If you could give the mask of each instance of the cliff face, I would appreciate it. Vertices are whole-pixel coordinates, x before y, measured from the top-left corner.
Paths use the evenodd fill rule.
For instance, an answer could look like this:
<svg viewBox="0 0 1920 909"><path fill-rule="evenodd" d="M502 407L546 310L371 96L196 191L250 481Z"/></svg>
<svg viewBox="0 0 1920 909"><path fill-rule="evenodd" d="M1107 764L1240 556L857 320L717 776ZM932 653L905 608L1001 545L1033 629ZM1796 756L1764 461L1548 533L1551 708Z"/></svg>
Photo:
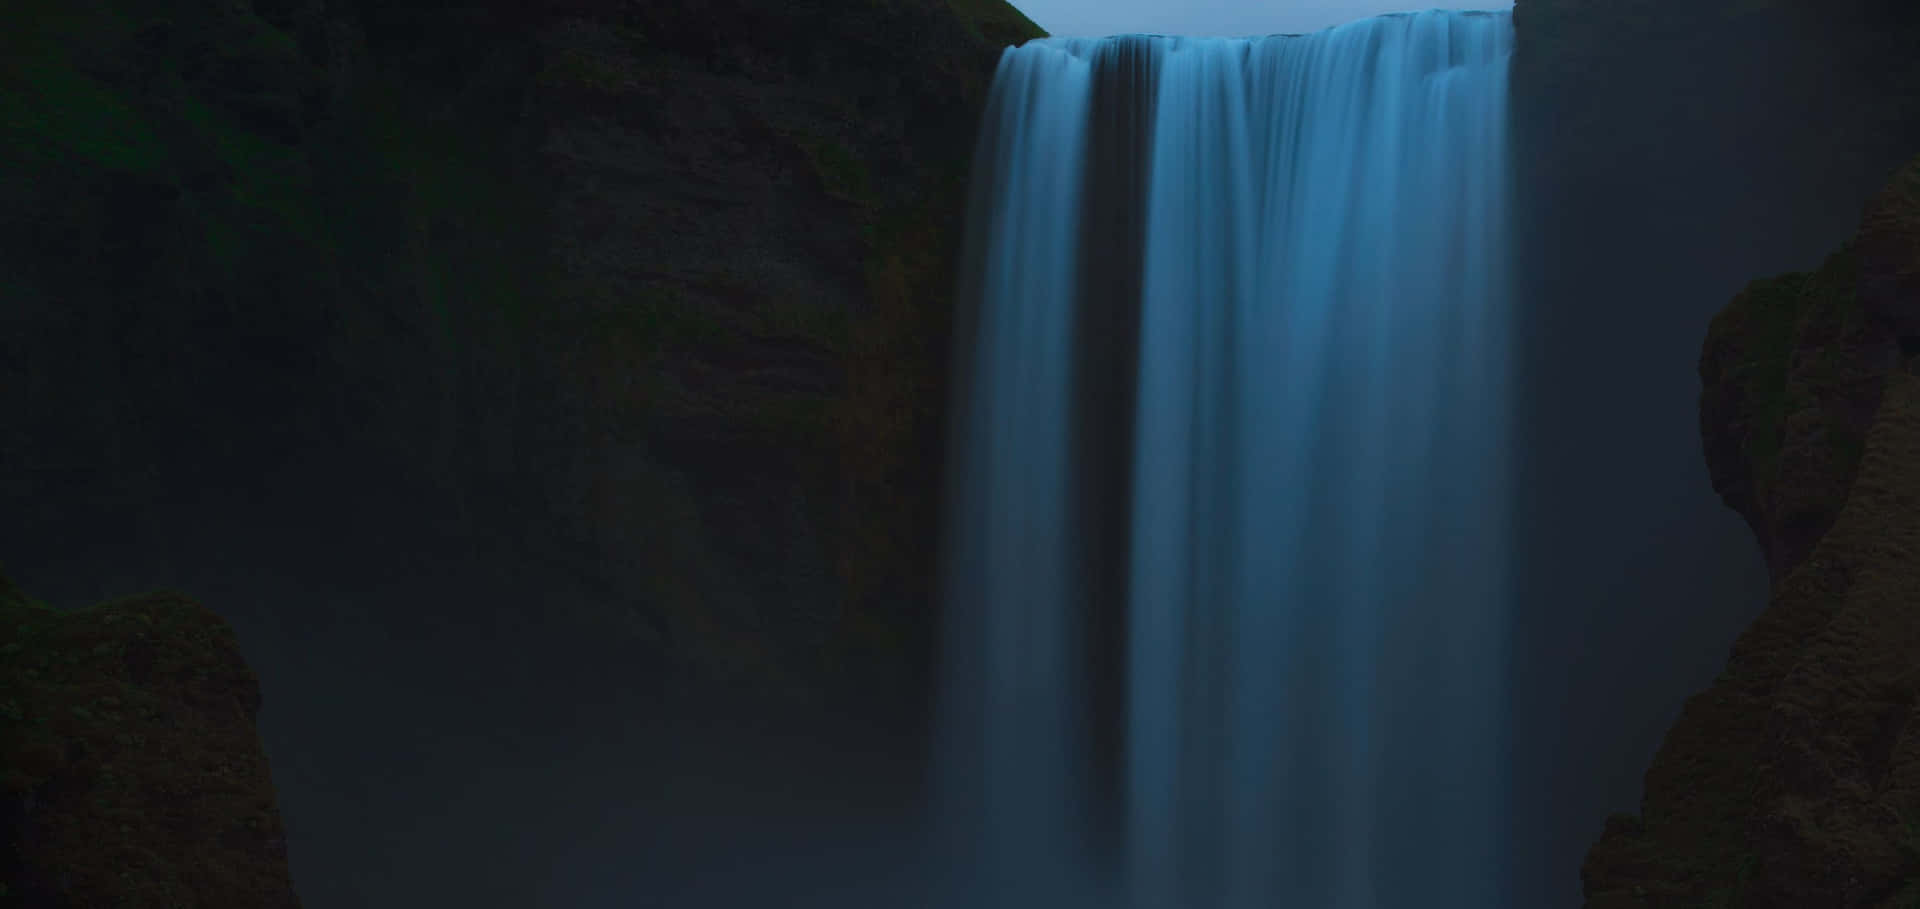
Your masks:
<svg viewBox="0 0 1920 909"><path fill-rule="evenodd" d="M1920 333L1912 318L1920 302L1914 279L1920 265L1920 161L1913 162L1872 203L1856 238L1815 272L1754 282L1715 319L1701 358L1701 428L1715 489L1754 527L1776 579L1768 609L1738 640L1722 677L1687 703L1647 774L1640 815L1611 817L1582 869L1590 906L1897 907L1920 898L1920 726L1912 723L1920 693L1920 441Z"/></svg>
<svg viewBox="0 0 1920 909"><path fill-rule="evenodd" d="M306 581L345 551L390 560L399 574L425 574L438 553L366 542L394 526L423 526L497 559L521 589L589 590L612 684L646 692L661 678L761 710L803 699L898 726L918 722L929 664L935 489L942 459L948 324L972 135L1000 48L1040 32L1000 0L434 2L33 0L9 6L0 38L0 527L0 549L22 575L89 576L82 552L165 550L175 514L241 513L226 532L266 538L267 564L204 548L155 558L267 579L290 596L269 610L290 627L325 621ZM64 702L21 707L59 736L22 746L40 769L10 784L10 818L36 845L28 860L57 890L130 868L166 902L176 891L253 893L232 905L279 905L285 862L263 850L278 834L256 741L236 738L249 701L228 651L205 654L209 685L229 685L244 709L150 730L118 662L90 649L139 616L211 630L204 612L164 596L46 618L46 634L78 634L71 679L106 738L91 745ZM128 858L152 831L97 855L74 845L129 811L201 783L203 769L267 801L209 796L179 828L206 865L153 845L152 861ZM400 624L432 629L537 612L550 604L504 594L480 606L452 595L409 598ZM174 779L124 753L120 732L179 765ZM303 837L352 839L352 829L320 830L312 810ZM63 827L73 798L102 800Z"/></svg>
<svg viewBox="0 0 1920 909"><path fill-rule="evenodd" d="M554 345L540 355L571 382L553 401L552 413L576 427L555 440L543 474L560 478L552 499L564 504L555 536L577 539L619 586L648 600L653 625L696 676L792 681L837 676L914 701L930 635L935 486L942 459L951 296L973 134L999 47L1039 33L1005 4L744 3L643 6L612 17L587 5L555 17L536 36L543 61L530 101L545 121L536 153L552 202Z"/></svg>
<svg viewBox="0 0 1920 909"><path fill-rule="evenodd" d="M268 766L254 722L261 705L257 681L241 657L231 629L210 611L179 595L152 594L70 611L55 611L29 601L0 579L0 835L8 845L0 866L0 905L31 907L180 906L297 908L288 870L286 846Z"/></svg>
<svg viewBox="0 0 1920 909"><path fill-rule="evenodd" d="M1780 556L1768 554L1720 501L1699 453L1700 413L1694 399L1701 335L1722 305L1756 276L1795 270L1811 273L1857 228L1863 204L1920 145L1920 19L1913 4L1872 0L1818 3L1807 0L1516 0L1512 103L1518 257L1516 475L1526 493L1518 503L1511 709L1519 736L1513 751L1518 876L1518 905L1563 905L1578 899L1573 872L1592 843L1594 820L1639 799L1643 775L1685 692L1701 690L1725 662L1728 645L1767 602L1769 577L1817 538L1822 505L1847 487L1844 472L1771 487L1766 521L1804 528L1774 535ZM1801 416L1801 431L1865 437L1851 398L1818 391L1820 407ZM1838 382L1857 368L1837 360L1796 367ZM1837 356L1859 340L1836 322L1825 341ZM1830 449L1801 446L1785 457L1834 458Z"/></svg>
<svg viewBox="0 0 1920 909"><path fill-rule="evenodd" d="M532 553L627 603L637 656L695 684L719 680L790 695L920 671L926 635L950 295L972 133L999 48L1039 31L999 0L764 3L363 4L345 1L155 4L132 0L27 3L9 14L0 79L0 313L0 493L19 506L17 554L58 533L85 538L102 516L183 502L270 497L294 487L405 504L503 550Z"/></svg>

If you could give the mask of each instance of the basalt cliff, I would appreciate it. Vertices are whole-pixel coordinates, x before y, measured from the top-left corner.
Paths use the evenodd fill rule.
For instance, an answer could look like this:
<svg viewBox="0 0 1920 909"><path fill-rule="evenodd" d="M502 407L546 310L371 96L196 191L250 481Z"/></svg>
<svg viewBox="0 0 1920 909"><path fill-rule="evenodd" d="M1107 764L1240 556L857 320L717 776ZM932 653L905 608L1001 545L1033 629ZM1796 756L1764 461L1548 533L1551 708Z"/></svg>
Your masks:
<svg viewBox="0 0 1920 909"><path fill-rule="evenodd" d="M18 576L85 576L102 540L165 548L167 516L227 507L282 539L280 549L346 547L387 525L436 525L464 542L594 587L608 607L595 626L645 684L745 692L752 701L837 704L895 727L919 722L930 641L934 494L943 447L947 328L973 132L1000 49L1041 32L1001 0L462 3L458 2L33 0L8 6L0 32L0 496L0 552ZM272 790L252 722L260 694L223 623L184 598L158 594L72 611L8 602L5 671L7 889L0 905L293 905ZM451 626L472 615L471 602L415 599L409 621ZM400 574L418 570L431 556L408 545L392 553ZM330 528L298 543L285 530Z"/></svg>
<svg viewBox="0 0 1920 909"><path fill-rule="evenodd" d="M627 623L639 646L682 678L811 691L871 664L922 665L935 476L940 462L947 320L972 134L999 49L1040 32L1000 0L761 3L363 3L313 0L173 4L28 2L7 11L0 136L0 491L10 503L9 557L42 561L46 542L158 504L325 489L320 498L401 501L504 547L537 550L635 603Z"/></svg>
<svg viewBox="0 0 1920 909"><path fill-rule="evenodd" d="M1900 907L1920 899L1920 726L1913 723L1920 686L1920 161L1914 161L1870 204L1857 235L1815 271L1753 282L1716 317L1700 359L1702 436L1716 492L1746 519L1765 552L1774 583L1769 607L1737 640L1724 673L1706 690L1689 699L1649 770L1639 814L1613 816L1582 868L1590 907Z"/></svg>

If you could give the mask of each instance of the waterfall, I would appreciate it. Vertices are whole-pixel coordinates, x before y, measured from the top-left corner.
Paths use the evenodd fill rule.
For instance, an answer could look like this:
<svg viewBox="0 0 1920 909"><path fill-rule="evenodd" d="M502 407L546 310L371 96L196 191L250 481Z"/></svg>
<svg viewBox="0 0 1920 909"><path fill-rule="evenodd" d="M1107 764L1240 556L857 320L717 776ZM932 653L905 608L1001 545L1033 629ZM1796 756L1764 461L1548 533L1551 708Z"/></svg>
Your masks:
<svg viewBox="0 0 1920 909"><path fill-rule="evenodd" d="M1448 907L1491 909L1504 905L1509 359L1506 103L1512 24L1505 13L1431 12L1378 17L1303 37L1046 39L1004 52L979 144L964 279L945 567L941 809L949 849L968 869L958 902L971 906L1131 905L1142 909Z"/></svg>

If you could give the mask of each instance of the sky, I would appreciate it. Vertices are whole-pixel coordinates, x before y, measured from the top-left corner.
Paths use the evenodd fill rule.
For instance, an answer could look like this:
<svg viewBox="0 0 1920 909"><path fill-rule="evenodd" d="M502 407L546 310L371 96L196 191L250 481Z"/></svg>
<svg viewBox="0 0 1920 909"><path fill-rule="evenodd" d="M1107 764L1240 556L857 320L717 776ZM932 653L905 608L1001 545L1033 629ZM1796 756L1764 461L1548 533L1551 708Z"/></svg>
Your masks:
<svg viewBox="0 0 1920 909"><path fill-rule="evenodd" d="M1234 36L1308 32L1384 13L1432 8L1415 0L1175 0L1013 0L1014 5L1052 35L1064 37L1141 33L1219 36ZM1483 0L1477 3L1463 4L1461 8L1510 10L1512 0Z"/></svg>

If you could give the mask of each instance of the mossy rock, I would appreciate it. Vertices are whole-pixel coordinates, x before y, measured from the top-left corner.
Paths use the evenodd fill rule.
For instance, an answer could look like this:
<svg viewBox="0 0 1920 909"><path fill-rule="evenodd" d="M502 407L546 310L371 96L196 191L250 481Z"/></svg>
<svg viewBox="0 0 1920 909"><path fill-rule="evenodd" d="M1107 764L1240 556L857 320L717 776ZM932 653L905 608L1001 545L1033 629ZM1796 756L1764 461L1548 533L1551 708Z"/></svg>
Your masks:
<svg viewBox="0 0 1920 909"><path fill-rule="evenodd" d="M1752 526L1774 573L1770 606L1737 640L1725 673L1685 704L1648 771L1639 817L1611 817L1582 869L1590 906L1692 909L1703 906L1900 905L1913 898L1920 853L1909 817L1920 816L1920 792L1907 770L1917 765L1913 738L1899 734L1920 695L1920 629L1911 598L1920 581L1920 407L1920 380L1903 360L1892 321L1872 315L1862 301L1863 249L1875 232L1920 214L1920 193L1908 194L1898 181L1864 219L1861 235L1815 270L1752 283L1714 320L1701 357L1701 428L1715 488ZM1893 251L1912 256L1920 242Z"/></svg>
<svg viewBox="0 0 1920 909"><path fill-rule="evenodd" d="M1863 449L1863 437L1877 405L1881 380L1894 361L1891 335L1867 318L1856 289L1860 261L1851 245L1830 256L1816 272L1790 274L1752 283L1713 319L1701 358L1701 428L1716 491L1753 526L1776 576L1798 562L1833 520L1844 500Z"/></svg>
<svg viewBox="0 0 1920 909"><path fill-rule="evenodd" d="M260 706L257 680L241 658L231 627L203 607L178 594L148 594L74 610L51 610L13 592L0 600L0 735L0 799L6 799L10 862L0 862L9 890L32 904L106 906L213 905L296 907L274 790L254 721Z"/></svg>

